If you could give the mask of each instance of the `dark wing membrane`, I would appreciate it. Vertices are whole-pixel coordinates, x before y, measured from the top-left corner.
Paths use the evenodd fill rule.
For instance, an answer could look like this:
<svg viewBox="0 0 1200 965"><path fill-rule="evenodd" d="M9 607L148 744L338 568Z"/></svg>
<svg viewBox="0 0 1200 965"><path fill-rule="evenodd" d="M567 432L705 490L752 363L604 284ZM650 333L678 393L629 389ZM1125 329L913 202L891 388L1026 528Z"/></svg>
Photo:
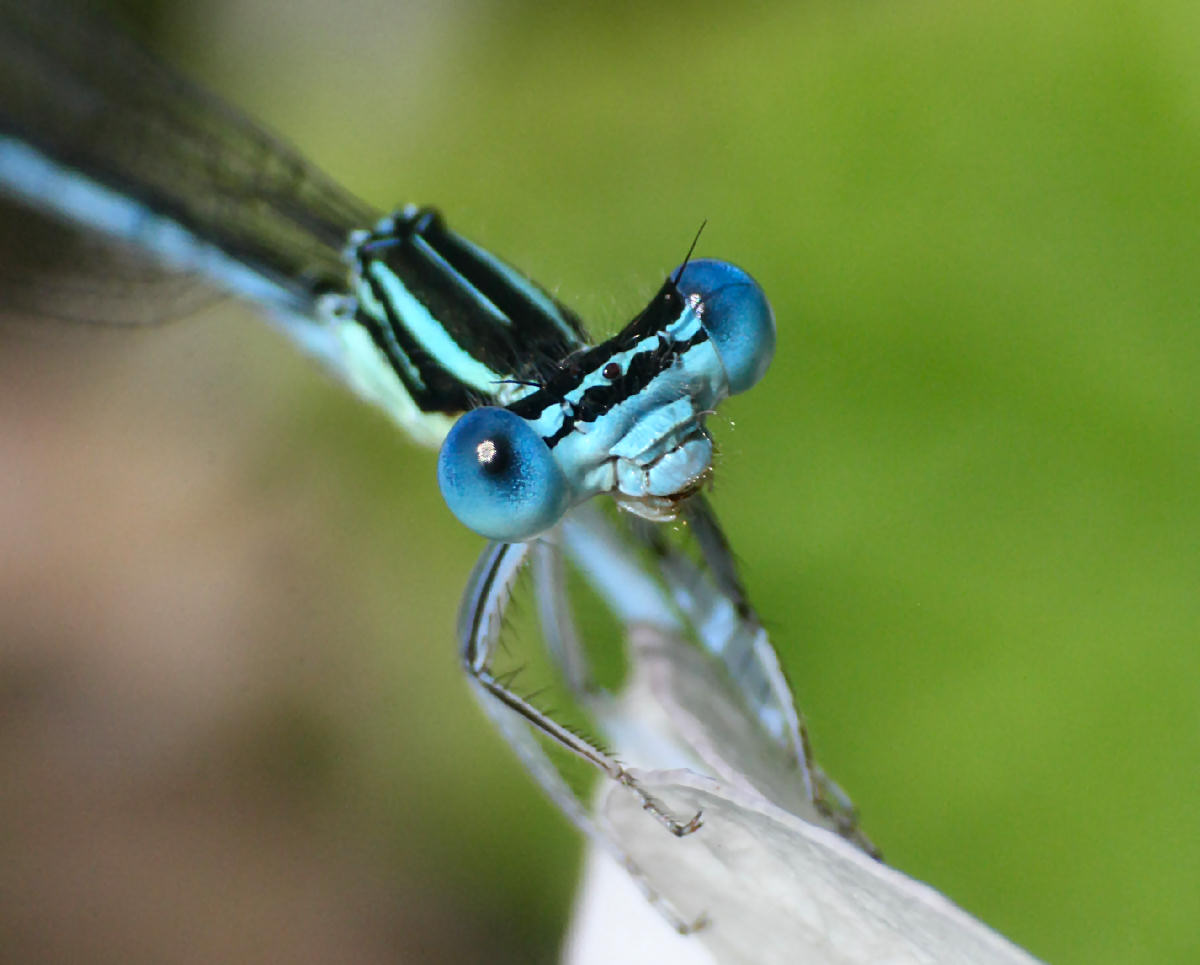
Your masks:
<svg viewBox="0 0 1200 965"><path fill-rule="evenodd" d="M61 5L23 0L0 0L0 133L24 141L45 156L121 194L138 199L144 207L171 220L282 287L303 310L322 292L346 290L346 269L341 256L350 229L370 227L378 215L306 163L292 148L267 134L217 98L188 81L107 24Z"/></svg>
<svg viewBox="0 0 1200 965"><path fill-rule="evenodd" d="M141 249L113 242L94 233L42 215L24 206L0 200L0 324L27 337L44 330L47 321L76 325L127 326L155 325L181 319L227 297L203 276L166 269Z"/></svg>

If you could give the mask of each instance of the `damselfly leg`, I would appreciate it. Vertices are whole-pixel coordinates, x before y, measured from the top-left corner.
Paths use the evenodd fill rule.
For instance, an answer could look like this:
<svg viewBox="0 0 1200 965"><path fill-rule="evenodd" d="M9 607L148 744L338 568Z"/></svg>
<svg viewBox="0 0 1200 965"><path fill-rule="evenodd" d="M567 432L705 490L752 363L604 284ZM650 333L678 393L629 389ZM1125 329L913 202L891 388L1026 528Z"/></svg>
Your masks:
<svg viewBox="0 0 1200 965"><path fill-rule="evenodd" d="M602 845L637 876L637 862L598 825L584 796L574 789L547 752L546 738L638 796L642 807L674 834L683 837L701 827L701 816L679 815L640 785L625 762L655 769L685 767L741 786L841 833L873 854L871 844L858 832L849 800L817 768L776 653L742 587L732 555L707 502L694 501L674 527L647 524L588 505L576 509L546 538L519 544L492 543L475 568L460 613L460 642L467 671L483 706L541 786L578 827ZM574 702L615 746L611 751L544 709L495 666L514 588L526 571L532 579L540 640ZM650 733L629 728L628 703L598 682L588 655L600 647L620 647L636 671L640 653L683 640L715 673L692 674L680 667L677 680L658 685L659 720ZM575 570L608 612L615 639L594 640L596 621L579 620L567 568ZM695 692L694 681L712 679L721 691ZM719 722L712 721L713 707L733 707ZM580 625L590 628L593 640L581 636Z"/></svg>
<svg viewBox="0 0 1200 965"><path fill-rule="evenodd" d="M531 555L539 552L536 542L515 544L492 543L477 565L465 595L459 630L464 665L477 692L521 717L530 725L638 796L644 809L679 838L700 828L700 815L681 819L671 813L667 807L642 788L636 778L613 756L592 741L576 733L536 707L532 701L522 696L493 671L492 660L514 582ZM570 652L576 684L587 676L581 665L583 655L575 629L568 622L567 611L560 605L552 623L543 625L550 651L560 658ZM558 783L551 787L543 779L542 784L560 804ZM587 703L595 703L597 695L592 692L580 695ZM523 758L527 755L518 748Z"/></svg>

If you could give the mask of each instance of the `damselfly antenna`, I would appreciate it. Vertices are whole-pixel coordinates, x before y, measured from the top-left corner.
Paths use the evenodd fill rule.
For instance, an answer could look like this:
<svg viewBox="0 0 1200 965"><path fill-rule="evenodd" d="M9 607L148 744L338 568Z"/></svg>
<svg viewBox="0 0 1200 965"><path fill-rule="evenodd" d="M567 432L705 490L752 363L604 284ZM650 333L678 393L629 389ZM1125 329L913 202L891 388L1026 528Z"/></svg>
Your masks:
<svg viewBox="0 0 1200 965"><path fill-rule="evenodd" d="M672 281L673 284L677 286L684 270L687 266L693 254L698 243L699 238L707 224L707 219L703 219L701 224L687 252L683 261L679 266Z"/></svg>

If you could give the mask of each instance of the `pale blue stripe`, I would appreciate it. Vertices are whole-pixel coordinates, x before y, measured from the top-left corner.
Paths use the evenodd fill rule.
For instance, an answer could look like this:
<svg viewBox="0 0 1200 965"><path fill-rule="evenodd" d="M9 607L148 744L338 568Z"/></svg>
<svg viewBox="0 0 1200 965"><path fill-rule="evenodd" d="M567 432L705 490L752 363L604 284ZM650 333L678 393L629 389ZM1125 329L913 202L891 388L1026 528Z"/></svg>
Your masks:
<svg viewBox="0 0 1200 965"><path fill-rule="evenodd" d="M375 320L379 329L384 335L388 342L392 358L399 362L408 378L419 387L424 388L425 384L420 372L397 341L385 306L380 303L370 285L360 283L355 291L360 308ZM373 263L372 273L379 263Z"/></svg>
<svg viewBox="0 0 1200 965"><path fill-rule="evenodd" d="M422 344L432 356L458 380L488 395L495 395L502 376L491 370L459 345L429 311L383 263L375 261L369 268L372 278L380 284L393 309L418 342Z"/></svg>
<svg viewBox="0 0 1200 965"><path fill-rule="evenodd" d="M58 164L25 143L0 135L0 186L18 198L63 218L115 238L147 249L171 269L203 273L220 286L242 297L284 310L294 310L298 300L292 292L203 241L176 222L74 170Z"/></svg>
<svg viewBox="0 0 1200 965"><path fill-rule="evenodd" d="M590 586L600 595L615 614L626 624L642 623L678 632L681 628L679 618L662 589L646 572L634 553L625 546L607 521L593 506L585 504L575 508L563 519L562 528L565 549L580 569Z"/></svg>

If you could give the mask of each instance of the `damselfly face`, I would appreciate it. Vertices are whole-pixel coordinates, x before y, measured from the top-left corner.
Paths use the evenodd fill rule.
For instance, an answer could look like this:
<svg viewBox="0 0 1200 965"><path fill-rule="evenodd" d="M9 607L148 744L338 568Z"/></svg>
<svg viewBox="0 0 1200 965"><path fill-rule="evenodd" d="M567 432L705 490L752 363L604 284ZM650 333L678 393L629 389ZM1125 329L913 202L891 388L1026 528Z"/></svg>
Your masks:
<svg viewBox="0 0 1200 965"><path fill-rule="evenodd" d="M506 407L488 406L468 412L454 427L442 447L438 464L439 485L450 508L462 523L488 538L506 541L526 540L553 526L569 508L601 493L612 493L621 507L653 521L674 519L679 503L699 490L711 471L713 447L704 420L723 399L755 385L769 365L775 346L774 316L762 290L746 272L724 261L699 260L684 264L672 274L644 311L611 340L569 356Z"/></svg>

